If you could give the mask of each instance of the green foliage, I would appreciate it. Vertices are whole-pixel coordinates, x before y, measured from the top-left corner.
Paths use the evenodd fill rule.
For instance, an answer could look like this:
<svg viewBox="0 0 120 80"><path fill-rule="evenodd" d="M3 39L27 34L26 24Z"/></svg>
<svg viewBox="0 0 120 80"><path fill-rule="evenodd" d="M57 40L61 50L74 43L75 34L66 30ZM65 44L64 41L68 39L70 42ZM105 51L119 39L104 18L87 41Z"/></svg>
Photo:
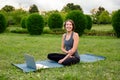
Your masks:
<svg viewBox="0 0 120 80"><path fill-rule="evenodd" d="M27 16L29 14L27 12L21 9L18 9L14 11L11 13L11 15L13 19L14 22L15 20L15 24L20 24L20 22L23 16Z"/></svg>
<svg viewBox="0 0 120 80"><path fill-rule="evenodd" d="M86 21L86 29L91 30L92 26L92 19L89 15L85 15L87 20Z"/></svg>
<svg viewBox="0 0 120 80"><path fill-rule="evenodd" d="M7 26L14 25L19 25L21 20L23 16L27 16L28 14L28 12L21 9L17 9L15 10L10 12L6 12L2 10L0 12L4 14L7 22Z"/></svg>
<svg viewBox="0 0 120 80"><path fill-rule="evenodd" d="M67 13L68 12L60 12L61 15L63 20L64 21L66 17Z"/></svg>
<svg viewBox="0 0 120 80"><path fill-rule="evenodd" d="M100 6L98 9L97 13L96 14L98 17L104 10L105 12L105 8Z"/></svg>
<svg viewBox="0 0 120 80"><path fill-rule="evenodd" d="M82 7L81 9L80 5L75 5L72 3L68 3L67 5L63 7L62 11L67 12L74 10L80 10L82 13Z"/></svg>
<svg viewBox="0 0 120 80"><path fill-rule="evenodd" d="M8 26L8 19L11 19L11 17L9 17L9 13L5 11L1 10L0 12L2 15L3 13L6 20L6 26Z"/></svg>
<svg viewBox="0 0 120 80"><path fill-rule="evenodd" d="M9 79L5 76L7 75L0 75L0 80L7 80Z"/></svg>
<svg viewBox="0 0 120 80"><path fill-rule="evenodd" d="M107 24L111 23L111 16L110 18L109 13L106 9L105 11L105 8L100 6L98 9L95 8L91 10L93 22L95 24Z"/></svg>
<svg viewBox="0 0 120 80"><path fill-rule="evenodd" d="M79 35L80 36L83 34L86 27L86 20L85 15L81 12L77 10L73 10L75 11L71 11L71 12L67 14L66 19L72 19L74 21L75 25L75 33L76 31Z"/></svg>
<svg viewBox="0 0 120 80"><path fill-rule="evenodd" d="M23 34L28 33L28 30L20 27L14 27L14 28L10 30L10 32L15 33Z"/></svg>
<svg viewBox="0 0 120 80"><path fill-rule="evenodd" d="M63 20L60 14L58 13L53 13L49 16L48 21L48 25L51 30L58 29L62 29L63 21Z"/></svg>
<svg viewBox="0 0 120 80"><path fill-rule="evenodd" d="M111 22L111 17L109 16L109 12L108 11L104 11L98 16L99 18L98 19L98 23L101 24L110 24Z"/></svg>
<svg viewBox="0 0 120 80"><path fill-rule="evenodd" d="M27 17L26 16L22 18L21 21L21 26L22 28L26 28L26 21Z"/></svg>
<svg viewBox="0 0 120 80"><path fill-rule="evenodd" d="M15 20L13 18L14 15L11 14L15 11L9 12L8 12L1 10L0 14L1 13L4 14L5 18L6 18L6 22L7 26L12 25L16 24L15 23Z"/></svg>
<svg viewBox="0 0 120 80"><path fill-rule="evenodd" d="M6 20L4 15L0 13L0 33L3 33L5 31L6 27Z"/></svg>
<svg viewBox="0 0 120 80"><path fill-rule="evenodd" d="M14 11L15 9L13 6L9 5L5 5L1 10L8 12Z"/></svg>
<svg viewBox="0 0 120 80"><path fill-rule="evenodd" d="M115 32L113 30L109 31L104 31L100 30L102 31L92 30L85 30L84 35L95 36L115 36Z"/></svg>
<svg viewBox="0 0 120 80"><path fill-rule="evenodd" d="M26 24L28 31L31 35L38 35L42 34L44 27L44 20L42 16L36 13L32 13L34 14L29 15L26 21Z"/></svg>
<svg viewBox="0 0 120 80"><path fill-rule="evenodd" d="M56 10L51 10L53 11L48 11L46 12L42 15L44 19L45 23L45 26L48 26L48 19L50 15L54 13L58 13L60 11Z"/></svg>
<svg viewBox="0 0 120 80"><path fill-rule="evenodd" d="M38 13L39 11L36 5L34 4L31 6L30 7L29 12L32 13Z"/></svg>
<svg viewBox="0 0 120 80"><path fill-rule="evenodd" d="M112 25L116 33L116 35L119 39L120 37L120 9L114 13L112 17Z"/></svg>

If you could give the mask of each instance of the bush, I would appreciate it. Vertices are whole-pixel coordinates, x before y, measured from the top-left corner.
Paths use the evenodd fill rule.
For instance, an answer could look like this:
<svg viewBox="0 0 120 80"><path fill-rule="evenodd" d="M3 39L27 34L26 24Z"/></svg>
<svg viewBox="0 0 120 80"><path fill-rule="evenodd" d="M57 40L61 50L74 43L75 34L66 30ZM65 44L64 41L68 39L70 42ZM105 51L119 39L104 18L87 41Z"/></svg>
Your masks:
<svg viewBox="0 0 120 80"><path fill-rule="evenodd" d="M20 22L23 16L25 16L29 14L25 11L21 9L18 9L16 10L12 12L11 11L11 16L13 19L14 24L20 24Z"/></svg>
<svg viewBox="0 0 120 80"><path fill-rule="evenodd" d="M38 35L42 34L44 27L44 21L42 16L36 13L32 13L34 14L29 15L26 21L26 25L29 33L32 35Z"/></svg>
<svg viewBox="0 0 120 80"><path fill-rule="evenodd" d="M0 13L0 33L3 33L5 31L6 27L6 20L4 15Z"/></svg>
<svg viewBox="0 0 120 80"><path fill-rule="evenodd" d="M80 36L83 34L86 27L86 20L85 15L81 12L77 10L73 10L75 11L71 11L71 12L67 14L66 19L72 19L74 21L75 25L75 33L76 31L79 35Z"/></svg>
<svg viewBox="0 0 120 80"><path fill-rule="evenodd" d="M10 30L10 32L15 33L23 34L28 33L28 30L26 29L24 29L20 27L16 27L16 28Z"/></svg>
<svg viewBox="0 0 120 80"><path fill-rule="evenodd" d="M110 24L111 22L111 18L108 11L103 11L98 17L98 23L101 24Z"/></svg>
<svg viewBox="0 0 120 80"><path fill-rule="evenodd" d="M26 28L26 21L27 17L24 17L22 18L20 24L21 22L21 27L24 28Z"/></svg>
<svg viewBox="0 0 120 80"><path fill-rule="evenodd" d="M112 24L113 28L115 31L117 37L120 38L120 9L114 13L112 17Z"/></svg>
<svg viewBox="0 0 120 80"><path fill-rule="evenodd" d="M92 26L92 18L88 15L86 15L86 20L87 18L86 23L86 29L91 30Z"/></svg>
<svg viewBox="0 0 120 80"><path fill-rule="evenodd" d="M63 20L60 14L58 13L53 13L49 16L48 21L48 25L51 30L58 29L62 29L63 21Z"/></svg>

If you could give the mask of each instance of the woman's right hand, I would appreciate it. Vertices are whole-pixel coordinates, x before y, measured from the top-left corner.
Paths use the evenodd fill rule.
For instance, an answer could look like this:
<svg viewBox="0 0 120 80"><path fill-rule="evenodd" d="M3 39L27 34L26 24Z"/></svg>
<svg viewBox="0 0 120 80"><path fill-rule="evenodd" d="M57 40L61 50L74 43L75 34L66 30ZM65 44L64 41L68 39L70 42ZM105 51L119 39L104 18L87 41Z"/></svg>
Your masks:
<svg viewBox="0 0 120 80"><path fill-rule="evenodd" d="M64 60L65 59L61 59L57 62L60 64L62 64L62 63Z"/></svg>

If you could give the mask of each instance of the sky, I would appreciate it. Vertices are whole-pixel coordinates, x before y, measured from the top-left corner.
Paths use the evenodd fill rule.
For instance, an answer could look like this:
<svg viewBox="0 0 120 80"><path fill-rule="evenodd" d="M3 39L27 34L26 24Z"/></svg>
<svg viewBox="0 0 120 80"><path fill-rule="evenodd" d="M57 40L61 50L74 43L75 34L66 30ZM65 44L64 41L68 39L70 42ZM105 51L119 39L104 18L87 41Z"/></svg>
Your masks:
<svg viewBox="0 0 120 80"><path fill-rule="evenodd" d="M112 11L120 9L120 0L0 0L0 9L6 5L11 5L17 9L20 8L20 7L26 9L24 10L28 10L30 6L34 4L37 5L38 9L42 11L58 10L60 10L58 11L62 10L63 7L67 5L66 4L70 3L74 3L76 5L80 5L84 12L84 13L88 14L87 13L89 14L92 9L100 7L100 6L105 8L105 9L111 13Z"/></svg>

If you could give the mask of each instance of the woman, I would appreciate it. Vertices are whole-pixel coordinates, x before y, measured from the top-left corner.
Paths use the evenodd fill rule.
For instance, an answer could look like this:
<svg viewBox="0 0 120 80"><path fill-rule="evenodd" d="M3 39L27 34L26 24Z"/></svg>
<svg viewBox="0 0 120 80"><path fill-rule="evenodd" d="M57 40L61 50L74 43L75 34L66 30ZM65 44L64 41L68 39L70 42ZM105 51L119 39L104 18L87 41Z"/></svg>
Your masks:
<svg viewBox="0 0 120 80"><path fill-rule="evenodd" d="M78 33L74 32L75 26L74 22L71 20L67 20L66 22L65 20L64 27L66 29L66 33L64 35L63 33L62 40L61 49L65 54L56 53L52 53L48 54L48 59L53 60L61 64L65 65L69 65L78 63L80 60L80 58L77 50L79 42L79 37Z"/></svg>

